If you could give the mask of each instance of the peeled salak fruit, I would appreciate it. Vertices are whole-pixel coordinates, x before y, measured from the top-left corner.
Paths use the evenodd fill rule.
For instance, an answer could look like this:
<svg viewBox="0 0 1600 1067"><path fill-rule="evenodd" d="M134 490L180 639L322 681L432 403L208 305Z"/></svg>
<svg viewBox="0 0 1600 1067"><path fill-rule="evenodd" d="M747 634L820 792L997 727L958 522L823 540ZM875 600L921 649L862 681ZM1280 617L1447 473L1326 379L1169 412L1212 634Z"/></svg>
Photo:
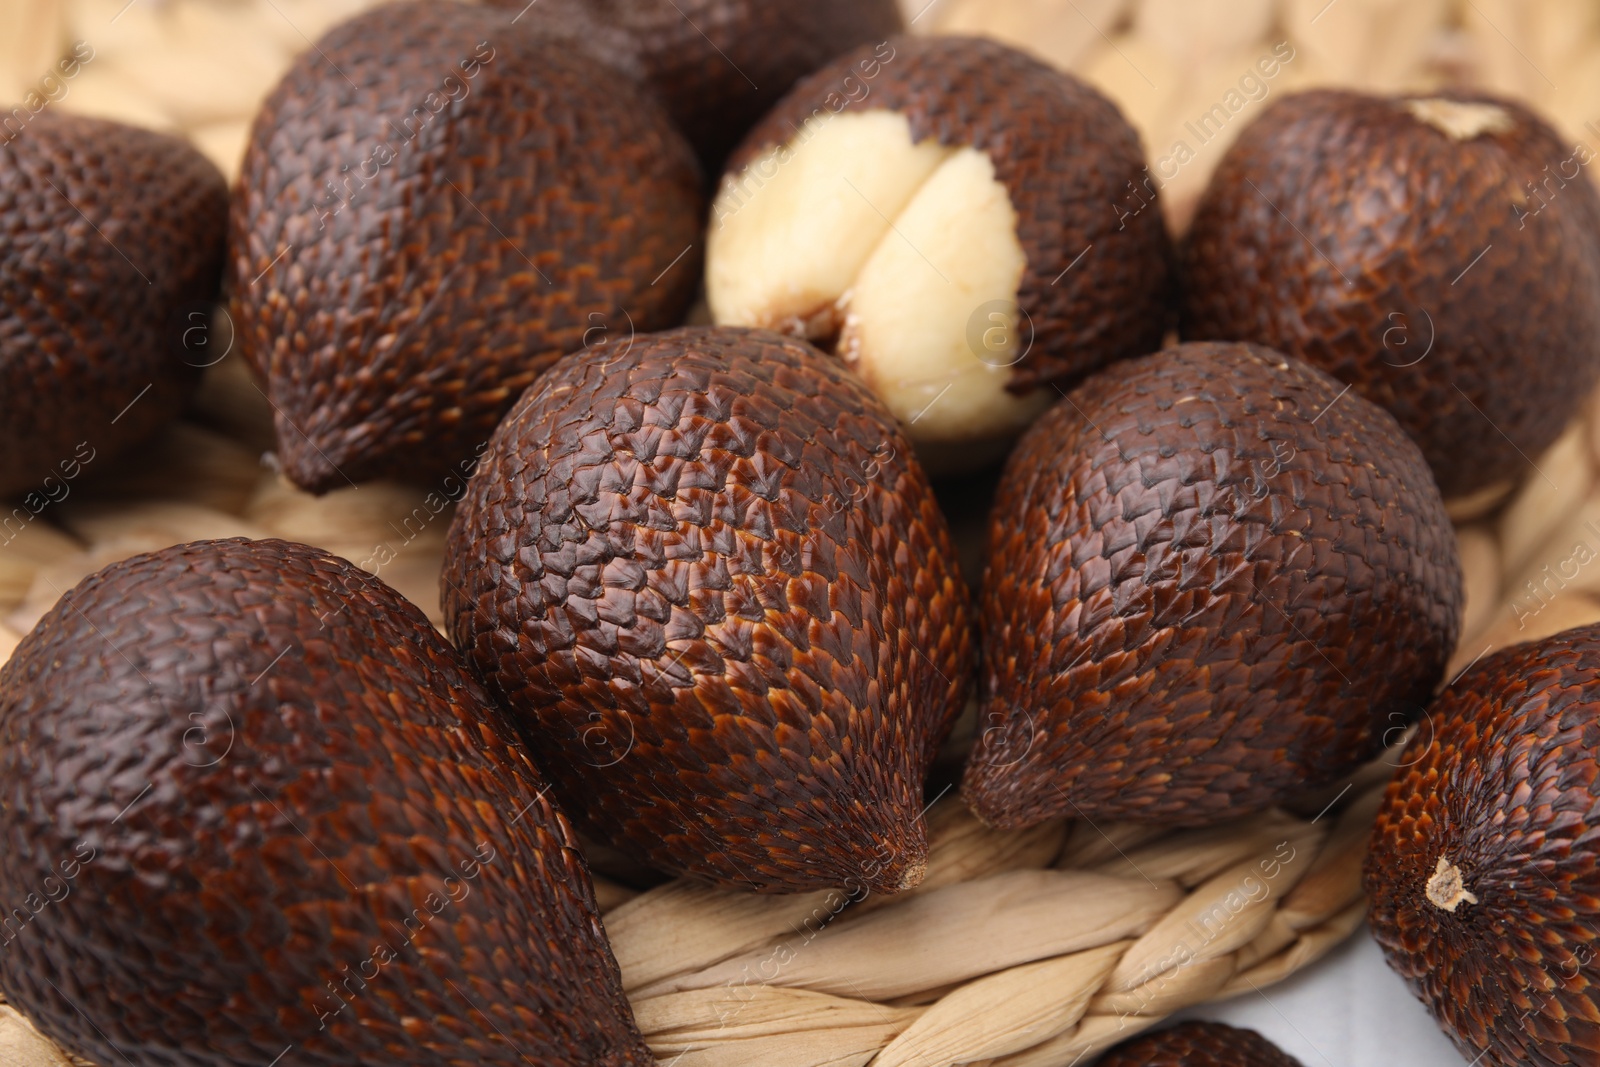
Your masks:
<svg viewBox="0 0 1600 1067"><path fill-rule="evenodd" d="M1158 348L1170 320L1170 250L1159 207L1133 212L1118 207L1146 177L1139 137L1111 102L1087 85L1004 45L968 37L896 38L846 54L801 82L749 135L730 160L712 208L706 269L708 301L716 322L782 330L834 351L882 397L931 465L954 471L994 457L1059 395L1056 389L1109 362Z"/></svg>
<svg viewBox="0 0 1600 1067"><path fill-rule="evenodd" d="M1200 342L1109 367L1080 386L1034 426L1008 459L992 512L980 617L983 638L978 739L964 773L963 792L977 815L995 826L1018 827L1061 815L1199 825L1259 810L1340 778L1374 755L1420 714L1454 649L1462 611L1462 579L1454 532L1422 454L1388 414L1302 362L1258 346Z"/></svg>
<svg viewBox="0 0 1600 1067"><path fill-rule="evenodd" d="M442 1L381 6L337 28L301 56L256 117L231 218L231 303L242 350L264 377L275 411L281 464L296 485L317 492L380 476L434 482L472 457L528 384L565 351L620 344L632 333L677 324L694 293L700 257L701 178L691 150L653 99L585 55L513 22L507 12Z"/></svg>
<svg viewBox="0 0 1600 1067"><path fill-rule="evenodd" d="M117 563L86 579L47 614L0 673L0 898L15 906L0 932L0 991L54 1041L101 1064L255 1067L271 1063L628 1065L653 1065L634 1025L574 838L508 723L420 611L354 565L297 543L241 540L190 543Z"/></svg>
<svg viewBox="0 0 1600 1067"><path fill-rule="evenodd" d="M660 868L733 886L792 891L838 886L889 892L917 884L926 865L923 778L969 687L968 601L948 529L910 446L883 405L833 359L802 342L764 331L693 327L638 339L631 349L569 354L525 395L491 441L450 530L443 592L448 631L523 728L562 805L586 831Z"/></svg>
<svg viewBox="0 0 1600 1067"><path fill-rule="evenodd" d="M1286 1054L1256 1032L1211 1022L1185 1022L1169 1028L1134 1038L1115 1047L1096 1062L1099 1067L1303 1067L1300 1061Z"/></svg>
<svg viewBox="0 0 1600 1067"><path fill-rule="evenodd" d="M1593 1064L1600 1055L1600 858L1595 829L1600 794L1600 626L1590 625L1485 656L1456 679L1432 705L1402 755L1376 821L1365 870L1369 924L1388 958L1469 1061L1497 1067Z"/></svg>
<svg viewBox="0 0 1600 1067"><path fill-rule="evenodd" d="M204 338L221 277L228 198L224 177L204 156L180 139L116 123L45 110L20 127L0 124L0 497L35 489L23 502L36 515L50 499L61 500L89 464L127 449L175 418L190 395L206 362Z"/></svg>

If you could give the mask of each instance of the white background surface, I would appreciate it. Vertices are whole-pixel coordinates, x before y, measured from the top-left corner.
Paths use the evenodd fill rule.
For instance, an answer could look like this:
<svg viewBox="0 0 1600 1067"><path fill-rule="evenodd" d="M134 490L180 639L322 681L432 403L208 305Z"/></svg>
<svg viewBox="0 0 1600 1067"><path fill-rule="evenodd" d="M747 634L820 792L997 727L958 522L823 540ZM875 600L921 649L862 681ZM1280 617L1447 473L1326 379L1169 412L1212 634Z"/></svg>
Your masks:
<svg viewBox="0 0 1600 1067"><path fill-rule="evenodd" d="M1327 957L1282 983L1225 1003L1205 1006L1183 1013L1182 1018L1216 1020L1258 1031L1308 1067L1462 1067L1466 1062L1399 976L1389 968L1379 948L1364 927Z"/></svg>

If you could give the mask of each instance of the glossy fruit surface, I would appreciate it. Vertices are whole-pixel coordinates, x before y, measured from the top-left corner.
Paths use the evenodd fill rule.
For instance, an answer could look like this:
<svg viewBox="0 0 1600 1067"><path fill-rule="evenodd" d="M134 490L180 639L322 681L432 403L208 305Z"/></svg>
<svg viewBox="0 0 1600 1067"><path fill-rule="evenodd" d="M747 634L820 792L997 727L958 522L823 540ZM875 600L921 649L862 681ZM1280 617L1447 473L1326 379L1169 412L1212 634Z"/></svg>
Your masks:
<svg viewBox="0 0 1600 1067"><path fill-rule="evenodd" d="M0 497L34 489L60 500L60 487L78 477L86 464L124 450L176 416L197 382L207 356L184 345L194 325L208 326L221 275L228 195L222 174L183 140L126 125L46 110L17 132L0 127Z"/></svg>
<svg viewBox="0 0 1600 1067"><path fill-rule="evenodd" d="M700 244L700 177L692 153L656 103L582 54L532 32L506 12L444 2L387 4L341 25L303 54L266 102L255 122L231 219L232 306L243 351L263 375L275 409L283 470L301 487L318 492L381 476L432 482L474 455L526 386L561 353L677 323L695 289Z"/></svg>
<svg viewBox="0 0 1600 1067"><path fill-rule="evenodd" d="M1211 1022L1186 1022L1169 1028L1134 1038L1115 1047L1095 1062L1100 1067L1304 1067L1299 1061L1283 1052L1256 1032Z"/></svg>
<svg viewBox="0 0 1600 1067"><path fill-rule="evenodd" d="M1328 90L1288 97L1267 109L1224 156L1199 206L1184 249L1184 338L1254 341L1306 359L1392 412L1420 444L1447 499L1530 473L1528 462L1552 443L1600 376L1600 200L1586 175L1591 149L1564 143L1550 127L1520 105L1487 97L1460 95L1391 98Z"/></svg>
<svg viewBox="0 0 1600 1067"><path fill-rule="evenodd" d="M1437 698L1402 756L1378 817L1366 865L1369 923L1388 958L1468 1059L1498 1067L1592 1064L1600 1055L1600 855L1596 847L1595 815L1600 799L1600 627L1587 626L1485 656Z"/></svg>
<svg viewBox="0 0 1600 1067"><path fill-rule="evenodd" d="M518 717L564 808L591 834L662 868L745 888L799 890L851 884L889 892L920 880L926 852L922 784L936 747L964 702L971 662L966 593L945 522L902 433L874 397L832 359L803 343L762 331L694 327L638 339L627 352L568 355L524 398L495 435L451 527L443 592L449 631L502 703Z"/></svg>
<svg viewBox="0 0 1600 1067"><path fill-rule="evenodd" d="M990 522L988 561L981 600L980 736L966 768L962 791L978 815L996 826L1016 827L1060 815L1198 824L1259 810L1354 770L1420 713L1454 648L1462 611L1461 575L1453 531L1421 454L1389 415L1300 361L1255 345L1187 344L1104 370L1067 396L1029 431L1008 460Z"/></svg>
<svg viewBox="0 0 1600 1067"><path fill-rule="evenodd" d="M633 1022L574 839L508 723L422 614L376 578L333 556L290 542L234 540L183 545L113 564L70 591L19 647L0 675L0 898L17 905L1 935L0 990L50 1038L103 1064L254 1067L274 1062L333 1064L651 1065Z"/></svg>

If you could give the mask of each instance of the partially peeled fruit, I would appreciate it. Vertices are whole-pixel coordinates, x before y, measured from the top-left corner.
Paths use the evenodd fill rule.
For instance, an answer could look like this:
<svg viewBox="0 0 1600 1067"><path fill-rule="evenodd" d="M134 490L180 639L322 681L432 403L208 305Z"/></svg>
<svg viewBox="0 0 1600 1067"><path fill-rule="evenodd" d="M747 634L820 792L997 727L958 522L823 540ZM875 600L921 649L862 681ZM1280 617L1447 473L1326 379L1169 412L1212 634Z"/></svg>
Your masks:
<svg viewBox="0 0 1600 1067"><path fill-rule="evenodd" d="M707 295L717 323L775 328L837 353L881 396L934 469L967 467L998 451L1047 407L1061 386L1108 362L1158 346L1168 322L1169 246L1158 212L1118 213L1117 200L1143 172L1138 138L1111 103L1086 86L1002 45L966 38L897 39L846 56L798 85L733 156L714 205L707 261Z"/></svg>

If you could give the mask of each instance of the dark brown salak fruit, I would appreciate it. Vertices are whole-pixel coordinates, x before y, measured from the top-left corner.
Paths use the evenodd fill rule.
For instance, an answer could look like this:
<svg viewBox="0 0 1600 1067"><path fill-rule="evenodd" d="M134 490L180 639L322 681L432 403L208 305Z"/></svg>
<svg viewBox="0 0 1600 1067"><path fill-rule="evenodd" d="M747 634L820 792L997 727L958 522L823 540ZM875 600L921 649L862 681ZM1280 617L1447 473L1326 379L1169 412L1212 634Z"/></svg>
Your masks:
<svg viewBox="0 0 1600 1067"><path fill-rule="evenodd" d="M902 433L878 400L834 360L801 342L763 331L693 327L638 339L630 348L573 353L530 389L492 439L449 532L443 600L450 634L519 721L563 806L587 832L658 867L736 887L790 891L845 885L888 893L917 883L925 865L923 778L969 687L971 649L966 592L946 523Z"/></svg>
<svg viewBox="0 0 1600 1067"><path fill-rule="evenodd" d="M1201 825L1259 810L1353 771L1421 712L1454 649L1462 608L1461 574L1453 531L1421 453L1388 414L1299 360L1250 344L1196 343L1115 365L1088 380L1033 426L1009 457L993 509L981 602L980 732L961 785L972 810L992 825L1017 828L1061 815Z"/></svg>
<svg viewBox="0 0 1600 1067"><path fill-rule="evenodd" d="M927 459L939 469L962 470L991 457L1058 396L1056 389L1109 362L1155 350L1171 322L1168 240L1159 209L1130 213L1118 206L1146 176L1139 138L1111 101L1076 79L996 42L962 37L899 37L846 54L801 82L751 133L731 158L713 207L707 258L707 295L716 322L780 329L833 349L883 397Z"/></svg>
<svg viewBox="0 0 1600 1067"><path fill-rule="evenodd" d="M1370 927L1389 959L1467 1058L1490 1067L1574 1065L1600 1062L1600 854L1594 827L1600 790L1600 626L1590 625L1488 655L1462 674L1436 699L1402 756L1377 818L1365 872Z"/></svg>
<svg viewBox="0 0 1600 1067"><path fill-rule="evenodd" d="M180 139L125 125L46 110L18 130L0 126L0 497L33 489L50 495L83 472L83 464L124 451L175 417L199 380L200 348L184 348L192 327L209 323L221 276L228 200L225 178L204 156Z"/></svg>
<svg viewBox="0 0 1600 1067"><path fill-rule="evenodd" d="M1186 1022L1157 1032L1136 1037L1115 1047L1095 1062L1097 1067L1304 1067L1299 1061L1285 1053L1256 1032L1211 1022Z"/></svg>
<svg viewBox="0 0 1600 1067"><path fill-rule="evenodd" d="M1252 340L1308 360L1391 412L1421 445L1445 497L1455 499L1528 472L1528 459L1553 442L1600 375L1600 202L1584 170L1593 152L1563 142L1549 126L1518 104L1483 96L1373 97L1345 91L1316 91L1284 99L1264 112L1225 155L1200 203L1183 251L1185 339Z"/></svg>
<svg viewBox="0 0 1600 1067"><path fill-rule="evenodd" d="M492 0L498 6L519 12L518 20L566 38L594 53L596 58L636 77L655 95L710 168L717 168L739 140L800 78L858 45L883 42L904 28L895 0L619 0L541 0L534 6L523 0Z"/></svg>
<svg viewBox="0 0 1600 1067"><path fill-rule="evenodd" d="M336 28L297 61L256 118L231 216L231 302L242 350L264 376L276 413L282 468L298 486L317 492L379 476L432 481L474 454L526 386L559 355L586 346L677 323L695 290L700 251L701 180L691 151L659 107L624 79L604 76L584 55L514 24L504 11L442 2L383 5Z"/></svg>
<svg viewBox="0 0 1600 1067"><path fill-rule="evenodd" d="M71 590L23 641L0 675L0 896L9 907L0 954L0 991L56 1042L98 1062L187 1067L280 1063L653 1065L634 1025L571 828L550 801L513 728L422 613L377 579L342 560L297 543L237 540L187 544L113 564Z"/></svg>

